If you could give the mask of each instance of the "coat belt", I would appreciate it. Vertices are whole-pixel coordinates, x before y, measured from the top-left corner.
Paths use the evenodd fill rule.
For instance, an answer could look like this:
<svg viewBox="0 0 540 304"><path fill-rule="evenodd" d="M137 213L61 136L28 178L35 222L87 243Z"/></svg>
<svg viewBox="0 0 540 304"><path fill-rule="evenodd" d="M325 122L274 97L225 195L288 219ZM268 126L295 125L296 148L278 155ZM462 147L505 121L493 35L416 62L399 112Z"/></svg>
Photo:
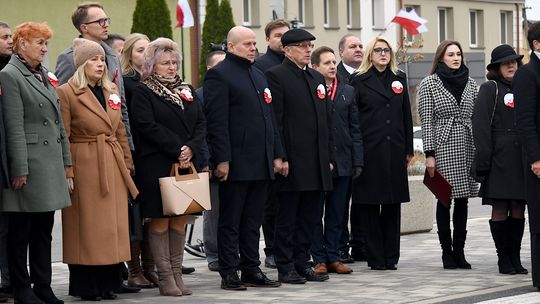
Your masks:
<svg viewBox="0 0 540 304"><path fill-rule="evenodd" d="M444 126L442 132L440 136L440 144L441 144L447 141L449 136L452 129L455 124L460 124L466 127L466 131L470 137L471 139L472 137L472 124L471 119L464 119L461 117L447 117L449 118L445 118L438 120L440 121L436 123L438 124L443 124Z"/></svg>
<svg viewBox="0 0 540 304"><path fill-rule="evenodd" d="M111 148L117 164L119 166L123 179L127 186L133 198L136 198L139 193L130 175L125 163L122 148L117 139L114 135L108 136L104 134L100 134L96 136L84 135L70 135L70 143L85 143L96 142L97 146L98 160L98 169L101 194L104 195L108 194L110 190L108 176L106 173L106 169L110 167L105 156L105 145L108 144Z"/></svg>

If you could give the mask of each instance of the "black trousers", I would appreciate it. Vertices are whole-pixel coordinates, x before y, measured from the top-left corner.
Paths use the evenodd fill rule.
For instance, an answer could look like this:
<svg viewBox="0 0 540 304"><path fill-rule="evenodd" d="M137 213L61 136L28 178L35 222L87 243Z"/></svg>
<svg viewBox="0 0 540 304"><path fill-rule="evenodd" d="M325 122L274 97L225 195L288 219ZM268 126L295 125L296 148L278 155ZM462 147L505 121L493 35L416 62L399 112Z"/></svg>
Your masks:
<svg viewBox="0 0 540 304"><path fill-rule="evenodd" d="M275 232L275 224L277 209L277 197L276 193L272 189L266 203L265 207L265 211L264 220L262 226L264 236L265 244L264 252L267 257L273 255L274 240Z"/></svg>
<svg viewBox="0 0 540 304"><path fill-rule="evenodd" d="M392 265L397 265L400 254L400 236L401 204L358 204L361 216L361 222L364 228L366 239L366 255L368 266L373 267Z"/></svg>
<svg viewBox="0 0 540 304"><path fill-rule="evenodd" d="M260 230L264 216L264 207L268 196L270 181L245 181L231 182L227 181L220 184L219 189L220 205L218 225L218 254L221 276L224 277L228 274L237 270L249 272L255 272L259 271L260 260L259 259L259 246Z"/></svg>
<svg viewBox="0 0 540 304"><path fill-rule="evenodd" d="M278 205L276 219L276 232L274 242L274 256L279 273L285 273L294 269L302 269L306 267L310 257L309 252L316 223L320 220L320 211L322 202L321 197L322 193L319 191L307 191L303 192L282 192L278 193Z"/></svg>
<svg viewBox="0 0 540 304"><path fill-rule="evenodd" d="M350 237L349 246L350 244L352 254L355 255L355 252L358 252L365 256L366 247L365 249L366 238L363 226L361 223L361 214L362 210L358 204L352 204L350 208Z"/></svg>
<svg viewBox="0 0 540 304"><path fill-rule="evenodd" d="M68 264L69 272L69 295L74 296L102 296L104 293L117 291L121 289L122 283L121 273L122 269L121 264L107 265L82 265Z"/></svg>
<svg viewBox="0 0 540 304"><path fill-rule="evenodd" d="M540 233L532 233L531 231L531 260L532 272L531 270L533 286L540 288Z"/></svg>
<svg viewBox="0 0 540 304"><path fill-rule="evenodd" d="M8 233L8 255L11 283L16 293L18 289L30 287L32 283L36 286L43 287L49 287L51 284L52 268L51 263L51 253L52 231L54 223L54 211L48 212L10 212L9 217L10 217ZM30 275L27 268L27 252L29 260Z"/></svg>

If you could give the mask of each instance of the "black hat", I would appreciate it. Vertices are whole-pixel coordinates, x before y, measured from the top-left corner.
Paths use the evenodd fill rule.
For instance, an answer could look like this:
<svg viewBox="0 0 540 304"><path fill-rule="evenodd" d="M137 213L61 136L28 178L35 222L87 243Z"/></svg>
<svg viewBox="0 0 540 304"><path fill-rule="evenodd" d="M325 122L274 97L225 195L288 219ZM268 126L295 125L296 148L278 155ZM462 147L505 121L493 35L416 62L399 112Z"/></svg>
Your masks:
<svg viewBox="0 0 540 304"><path fill-rule="evenodd" d="M281 42L284 47L290 44L299 42L304 41L311 41L316 39L312 34L302 29L292 29L286 32L285 32L281 38Z"/></svg>
<svg viewBox="0 0 540 304"><path fill-rule="evenodd" d="M525 56L521 55L517 55L515 51L511 46L506 44L502 44L493 49L491 53L491 59L490 64L487 65L487 70L489 70L493 68L498 64L509 61L514 60L519 60L523 58Z"/></svg>

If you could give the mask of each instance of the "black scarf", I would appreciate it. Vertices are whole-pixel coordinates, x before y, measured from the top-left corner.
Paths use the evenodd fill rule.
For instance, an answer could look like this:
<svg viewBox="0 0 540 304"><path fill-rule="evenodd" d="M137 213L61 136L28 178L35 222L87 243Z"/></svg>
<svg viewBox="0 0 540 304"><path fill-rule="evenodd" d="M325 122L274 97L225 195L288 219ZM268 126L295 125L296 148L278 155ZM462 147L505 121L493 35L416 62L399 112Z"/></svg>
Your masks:
<svg viewBox="0 0 540 304"><path fill-rule="evenodd" d="M436 73L439 77L443 83L444 87L453 95L459 105L464 90L468 82L469 72L468 68L462 64L458 70L450 69L444 62L439 62L437 66Z"/></svg>
<svg viewBox="0 0 540 304"><path fill-rule="evenodd" d="M380 81L384 88L386 88L390 87L390 83L392 78L392 74L393 74L388 66L387 65L386 69L381 72L374 66L373 65L371 69L374 71L374 72L378 79Z"/></svg>

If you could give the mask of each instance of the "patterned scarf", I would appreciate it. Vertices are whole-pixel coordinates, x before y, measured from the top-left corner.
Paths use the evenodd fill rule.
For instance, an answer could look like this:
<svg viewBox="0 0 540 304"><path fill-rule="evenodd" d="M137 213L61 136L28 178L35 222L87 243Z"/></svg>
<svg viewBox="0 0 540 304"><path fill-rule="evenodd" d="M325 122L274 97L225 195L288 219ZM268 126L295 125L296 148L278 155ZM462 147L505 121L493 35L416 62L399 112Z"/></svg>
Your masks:
<svg viewBox="0 0 540 304"><path fill-rule="evenodd" d="M151 90L156 94L166 101L174 105L178 106L184 111L184 102L182 98L180 92L184 89L190 90L189 86L181 80L177 74L174 79L168 79L163 77L156 74L154 74L142 81Z"/></svg>

